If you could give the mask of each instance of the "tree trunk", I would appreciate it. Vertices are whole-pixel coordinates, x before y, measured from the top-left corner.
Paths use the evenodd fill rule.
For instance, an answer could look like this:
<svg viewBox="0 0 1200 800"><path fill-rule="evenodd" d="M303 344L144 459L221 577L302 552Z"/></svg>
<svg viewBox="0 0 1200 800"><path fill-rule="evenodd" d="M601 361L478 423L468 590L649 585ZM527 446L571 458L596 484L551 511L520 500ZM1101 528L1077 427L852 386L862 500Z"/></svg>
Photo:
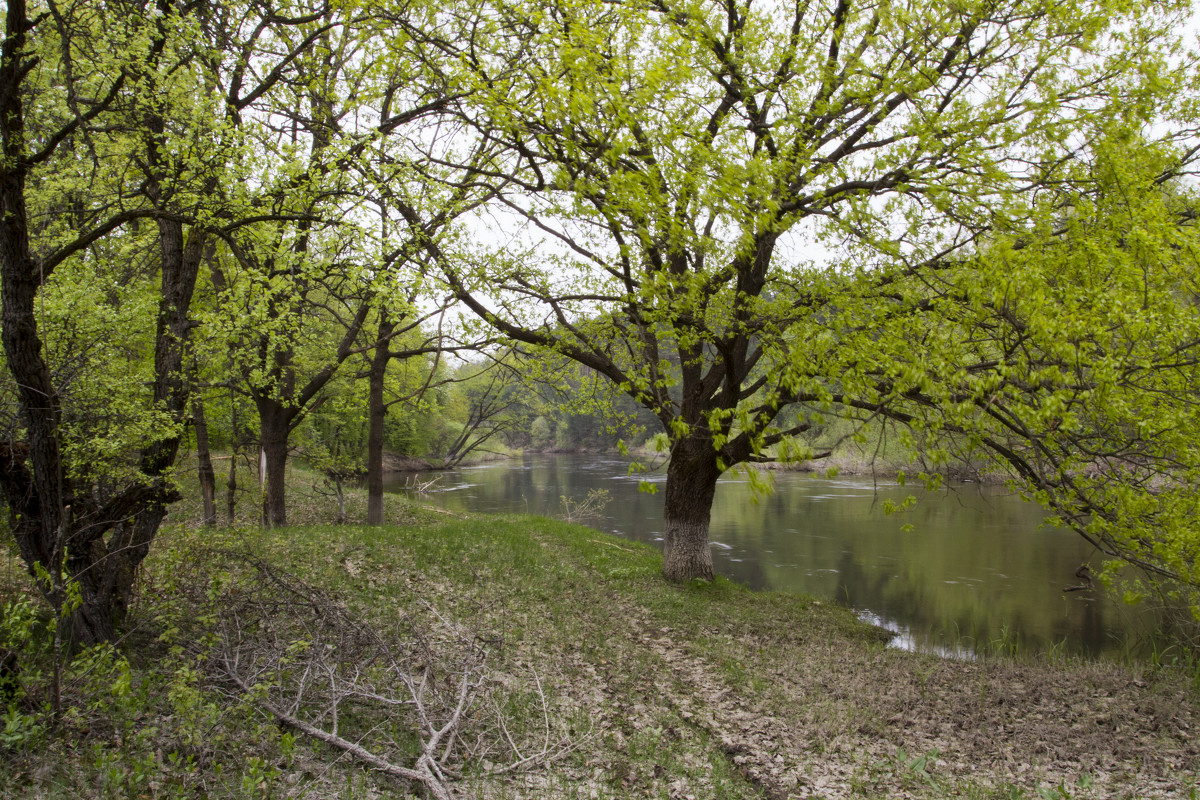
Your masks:
<svg viewBox="0 0 1200 800"><path fill-rule="evenodd" d="M265 527L280 527L286 525L286 490L285 477L291 416L282 404L270 398L261 398L258 402L260 421L261 462L265 465L262 523Z"/></svg>
<svg viewBox="0 0 1200 800"><path fill-rule="evenodd" d="M160 291L155 343L155 366L152 403L178 424L170 434L149 443L142 451L140 470L143 475L159 482L161 488L143 502L141 510L130 522L116 525L107 549L96 563L105 565L100 594L107 596L108 611L117 624L123 620L130 604L136 575L167 512L167 504L178 498L177 488L165 478L177 458L191 399L191 387L184 370L185 350L188 346L191 323L188 316L205 244L206 234L194 227L187 236L180 221L163 219L158 222L161 263Z"/></svg>
<svg viewBox="0 0 1200 800"><path fill-rule="evenodd" d="M368 373L368 429L367 452L367 484L368 492L367 525L379 525L383 523L383 450L386 409L383 398L385 377L390 355L389 351L391 335L395 326L386 311L381 309L377 338Z"/></svg>
<svg viewBox="0 0 1200 800"><path fill-rule="evenodd" d="M116 632L116 623L124 617L126 609L125 599L114 593L111 578L112 570L100 570L107 549L102 538L97 538L87 551L78 553L68 550L66 561L66 575L79 595L79 605L70 614L66 621L67 626L66 639L70 648L81 645L90 645L113 640ZM126 523L114 531L114 541L132 537L132 524ZM56 585L56 593L63 590Z"/></svg>
<svg viewBox="0 0 1200 800"><path fill-rule="evenodd" d="M239 454L236 444L236 432L234 438L235 445L232 451L230 459L230 467L226 484L227 494L226 499L227 525L232 528L236 521L236 494L237 488L236 465Z"/></svg>
<svg viewBox="0 0 1200 800"><path fill-rule="evenodd" d="M32 63L26 62L26 35L30 27L24 0L14 0L7 4L5 41L0 66L0 130L4 154L0 164L0 316L5 359L16 388L26 440L6 443L3 486L14 526L14 535L23 558L31 571L35 563L54 571L61 562L62 507L71 502L61 462L59 437L60 401L43 357L34 304L44 275L30 252L27 208L25 199L26 181L23 80Z"/></svg>
<svg viewBox="0 0 1200 800"><path fill-rule="evenodd" d="M2 484L15 539L30 574L50 574L49 586L39 581L39 588L57 613L65 601L64 577L81 577L79 588L88 619L77 612L72 621L80 624L79 638L84 642L97 641L112 633L112 624L101 589L102 574L91 558L103 547L103 528L72 529L70 507L73 501L70 480L63 469L60 436L61 409L58 394L45 361L35 313L35 299L47 274L31 254L27 221L24 113L22 102L24 77L35 62L26 61L26 34L31 27L23 0L7 3L5 40L0 65L0 131L4 143L0 170L0 315L5 361L16 388L26 441L9 441L4 445Z"/></svg>
<svg viewBox="0 0 1200 800"><path fill-rule="evenodd" d="M697 578L712 580L714 573L708 536L712 503L714 498L717 480L722 473L717 464L717 455L709 438L692 436L679 441L672 450L667 476L664 518L664 576L671 581L685 581Z"/></svg>
<svg viewBox="0 0 1200 800"><path fill-rule="evenodd" d="M214 526L217 522L215 473L212 464L203 399L196 395L193 399L193 420L196 434L197 446L198 474L202 494L203 508L203 525Z"/></svg>

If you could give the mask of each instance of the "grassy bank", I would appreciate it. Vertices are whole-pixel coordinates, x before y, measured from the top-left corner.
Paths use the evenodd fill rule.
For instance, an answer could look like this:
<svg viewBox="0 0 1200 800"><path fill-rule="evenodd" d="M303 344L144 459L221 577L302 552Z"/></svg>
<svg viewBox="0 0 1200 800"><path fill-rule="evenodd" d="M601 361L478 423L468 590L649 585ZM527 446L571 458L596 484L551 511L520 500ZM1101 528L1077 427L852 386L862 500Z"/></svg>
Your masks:
<svg viewBox="0 0 1200 800"><path fill-rule="evenodd" d="M374 798L419 796L420 780L389 777L387 767L417 772L422 752L434 752L440 783L455 797L842 798L1196 797L1200 792L1197 695L1187 673L1170 669L1068 661L951 661L888 649L879 633L842 610L803 597L752 593L726 581L679 586L662 583L655 550L573 525L542 518L451 515L390 498L388 527L314 525L324 505L297 474L293 518L307 525L283 530L199 528L194 506L179 505L148 563L128 637L114 651L95 651L65 665L58 716L51 714L52 648L43 620L10 604L4 635L22 648L21 693L9 707L0 744L0 797L297 798ZM29 589L10 552L0 572L9 599ZM451 731L430 748L431 730Z"/></svg>

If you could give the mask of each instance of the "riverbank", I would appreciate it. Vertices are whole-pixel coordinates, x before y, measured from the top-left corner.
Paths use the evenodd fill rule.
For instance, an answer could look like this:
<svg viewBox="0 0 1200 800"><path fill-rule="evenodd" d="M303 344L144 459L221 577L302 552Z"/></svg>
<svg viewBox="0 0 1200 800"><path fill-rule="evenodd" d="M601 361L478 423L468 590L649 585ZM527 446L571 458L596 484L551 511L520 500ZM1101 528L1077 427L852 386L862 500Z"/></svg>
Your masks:
<svg viewBox="0 0 1200 800"><path fill-rule="evenodd" d="M819 440L812 445L815 452L830 451L825 457L813 460L749 463L743 466L762 470L877 477L890 480L902 472L911 475L921 472L938 475L946 481L997 484L1005 483L1007 478L1002 472L975 461L959 459L943 464L933 465L923 463L919 454L892 444L883 447L876 439L860 443L848 438L848 434L829 441ZM518 460L530 455L586 455L631 457L652 468L665 468L668 458L661 441L651 439L637 446L624 449L597 449L574 447L527 448L523 450L477 453L450 467L433 460L391 452L384 452L384 468L386 472L397 473L436 471L508 460Z"/></svg>
<svg viewBox="0 0 1200 800"><path fill-rule="evenodd" d="M993 465L987 465L980 461L960 458L936 465L924 463L919 453L900 447L893 442L882 446L877 439L860 443L843 436L835 439L819 440L811 444L814 453L829 453L818 459L794 461L770 461L746 464L750 469L848 476L862 476L893 480L901 473L911 476L921 472L940 476L944 481L980 483L1000 485L1009 479ZM656 449L654 441L650 440L635 448L629 449L627 454L648 464L666 465L667 454Z"/></svg>
<svg viewBox="0 0 1200 800"><path fill-rule="evenodd" d="M516 458L520 458L521 453L501 452L484 452L476 453L449 467L442 463L433 461L423 458L385 451L383 455L383 466L385 473L398 473L438 471L454 468L488 463Z"/></svg>
<svg viewBox="0 0 1200 800"><path fill-rule="evenodd" d="M1162 665L1126 665L1059 659L953 661L889 648L880 632L841 609L803 597L748 591L725 580L678 587L660 580L661 557L651 548L546 518L455 514L398 502L390 505L387 528L316 525L273 531L198 528L195 508L177 505L148 563L130 637L121 644L130 659L96 658L68 670L58 727L5 738L0 796L407 798L409 789L361 760L364 753L410 769L423 749L420 736L406 732L416 702L402 690L413 675L430 718L446 719L464 679L477 692L454 737L435 749L449 754L445 781L454 797L657 798L909 797L1029 798L1188 797L1197 793L1200 725L1196 688L1187 672ZM27 662L24 714L46 700L44 670ZM278 711L359 748L350 752L279 719ZM312 522L319 506L302 504L292 518ZM2 572L10 585L21 581L10 554ZM330 685L346 693L334 705Z"/></svg>

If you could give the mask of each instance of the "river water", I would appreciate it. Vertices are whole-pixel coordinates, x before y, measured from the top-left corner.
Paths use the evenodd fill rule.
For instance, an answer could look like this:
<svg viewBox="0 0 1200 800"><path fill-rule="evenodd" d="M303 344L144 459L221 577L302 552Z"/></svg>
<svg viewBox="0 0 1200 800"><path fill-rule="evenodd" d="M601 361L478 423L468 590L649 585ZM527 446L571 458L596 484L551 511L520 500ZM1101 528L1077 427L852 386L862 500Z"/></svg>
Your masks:
<svg viewBox="0 0 1200 800"><path fill-rule="evenodd" d="M1152 624L1145 613L1089 591L1062 591L1080 581L1073 575L1082 563L1098 567L1102 560L1076 534L1042 527L1042 510L999 487L963 484L937 495L891 482L858 477L826 478L807 473L768 473L775 489L765 496L753 491L744 475L734 472L719 481L709 533L717 572L753 588L800 592L855 608L861 616L896 631L896 645L967 657L977 652L1058 652L1094 655L1120 653L1146 638ZM563 496L580 502L594 489L606 489L611 495L600 516L583 521L600 530L662 546L662 495L639 491L640 480L663 486L662 472L630 476L628 459L594 455L535 455L414 477L425 482L437 474L439 483L421 500L452 510L563 515ZM885 514L886 500L898 504L911 493L919 498L915 509L898 514ZM391 489L402 492L409 474L394 474Z"/></svg>

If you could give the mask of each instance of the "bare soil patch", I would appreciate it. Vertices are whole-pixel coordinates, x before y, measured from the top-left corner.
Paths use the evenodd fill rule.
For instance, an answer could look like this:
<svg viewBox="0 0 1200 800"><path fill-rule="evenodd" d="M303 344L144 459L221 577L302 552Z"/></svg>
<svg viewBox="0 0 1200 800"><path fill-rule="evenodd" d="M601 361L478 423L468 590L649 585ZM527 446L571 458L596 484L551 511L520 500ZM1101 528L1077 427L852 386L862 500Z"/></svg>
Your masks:
<svg viewBox="0 0 1200 800"><path fill-rule="evenodd" d="M679 640L669 632L642 629L634 635L663 661L675 680L662 684L663 701L713 737L739 770L768 797L924 796L932 786L907 787L903 784L972 781L984 787L1019 786L1034 795L1043 786L1081 787L1092 797L1182 797L1181 777L1196 777L1200 764L1196 710L1185 687L1111 665L1080 663L1061 665L950 661L843 642L765 641L760 637L714 632L718 651ZM738 681L711 656L742 665L749 677Z"/></svg>

